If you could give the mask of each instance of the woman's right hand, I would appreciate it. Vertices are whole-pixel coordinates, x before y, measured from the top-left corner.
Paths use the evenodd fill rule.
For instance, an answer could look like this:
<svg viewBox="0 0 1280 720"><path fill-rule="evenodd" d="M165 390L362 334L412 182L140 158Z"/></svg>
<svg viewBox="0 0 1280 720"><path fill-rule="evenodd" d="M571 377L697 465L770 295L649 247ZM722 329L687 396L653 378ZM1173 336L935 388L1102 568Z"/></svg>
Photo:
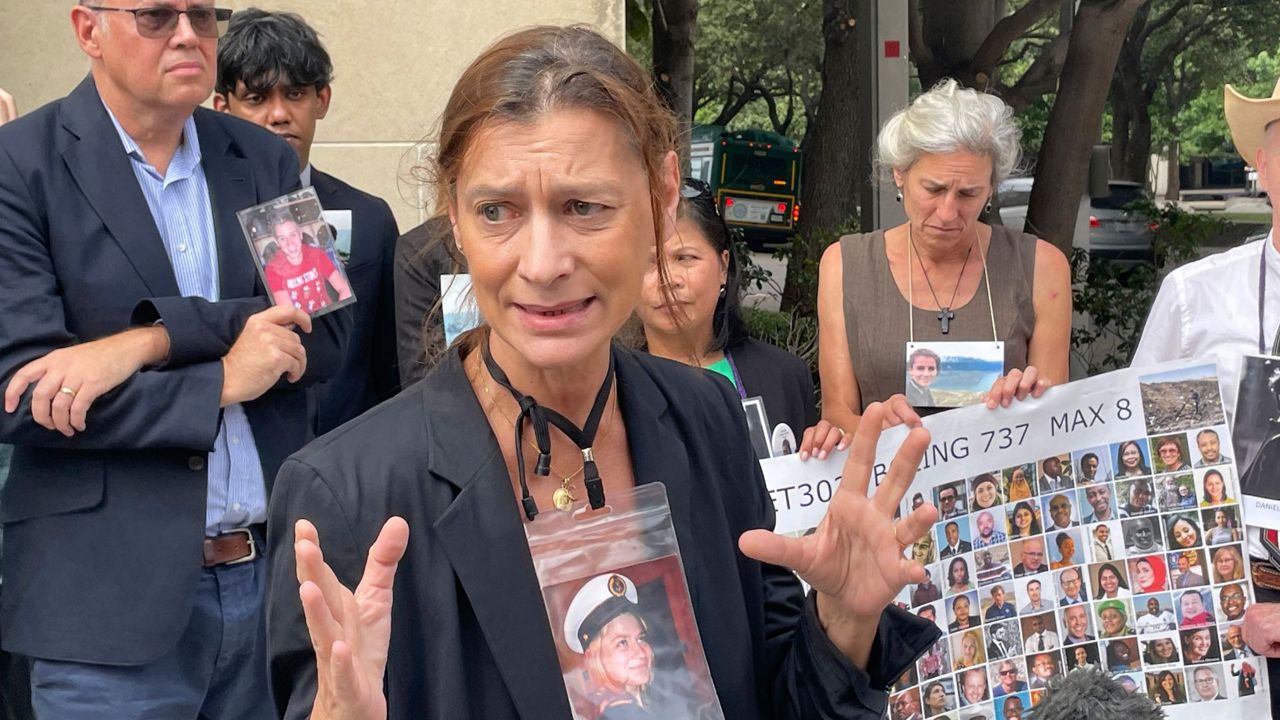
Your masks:
<svg viewBox="0 0 1280 720"><path fill-rule="evenodd" d="M305 519L295 524L295 553L300 596L317 663L317 690L311 716L312 720L379 720L388 717L383 685L390 640L393 583L397 566L407 547L409 527L403 518L393 517L386 522L369 551L364 573L354 593L344 587L324 560L315 526Z"/></svg>

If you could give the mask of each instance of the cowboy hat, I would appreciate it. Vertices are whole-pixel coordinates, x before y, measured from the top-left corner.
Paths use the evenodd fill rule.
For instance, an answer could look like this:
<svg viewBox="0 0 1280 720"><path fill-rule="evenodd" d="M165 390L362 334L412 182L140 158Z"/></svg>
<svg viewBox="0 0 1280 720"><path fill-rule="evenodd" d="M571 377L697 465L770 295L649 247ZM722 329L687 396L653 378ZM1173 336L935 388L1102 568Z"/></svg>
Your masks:
<svg viewBox="0 0 1280 720"><path fill-rule="evenodd" d="M1224 87L1224 106L1226 119L1236 148L1247 164L1253 165L1256 161L1257 150L1263 145L1266 128L1272 122L1280 119L1280 82L1278 82L1270 98L1254 99L1245 97L1229 84Z"/></svg>

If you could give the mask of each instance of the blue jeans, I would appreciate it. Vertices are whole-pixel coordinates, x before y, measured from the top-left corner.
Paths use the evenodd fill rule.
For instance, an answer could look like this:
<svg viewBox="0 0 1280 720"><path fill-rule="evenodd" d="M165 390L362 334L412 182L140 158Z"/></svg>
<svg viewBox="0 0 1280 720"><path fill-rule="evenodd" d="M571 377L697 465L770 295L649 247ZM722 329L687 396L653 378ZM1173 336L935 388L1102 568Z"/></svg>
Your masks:
<svg viewBox="0 0 1280 720"><path fill-rule="evenodd" d="M272 720L277 716L269 690L263 605L266 581L266 562L262 557L252 562L209 568L202 572L191 619L176 645L160 658L140 666L112 666L35 659L31 673L32 701L38 720L70 720L112 718L135 720Z"/></svg>

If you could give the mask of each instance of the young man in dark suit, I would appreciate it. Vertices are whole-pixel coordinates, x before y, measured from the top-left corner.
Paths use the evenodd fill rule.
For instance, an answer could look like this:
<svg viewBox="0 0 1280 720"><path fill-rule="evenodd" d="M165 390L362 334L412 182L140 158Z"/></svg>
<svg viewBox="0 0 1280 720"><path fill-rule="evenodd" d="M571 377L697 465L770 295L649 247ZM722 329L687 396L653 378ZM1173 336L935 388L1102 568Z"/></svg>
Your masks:
<svg viewBox="0 0 1280 720"><path fill-rule="evenodd" d="M199 108L212 91L217 40L229 13L201 0L132 7L115 0L77 4L70 13L77 42L90 61L90 74L70 95L0 127L0 385L4 388L0 441L15 446L0 513L5 528L3 631L5 649L32 658L32 697L37 717L68 719L140 716L265 719L275 717L267 686L262 604L267 570L261 548L269 487L283 458L308 441L306 385L335 372L352 320L344 309L314 321L295 308L270 307L234 213L297 188L296 156L284 143L250 124Z"/></svg>
<svg viewBox="0 0 1280 720"><path fill-rule="evenodd" d="M350 342L340 371L332 379L316 387L314 417L317 434L322 434L357 416L397 392L400 384L397 360L392 256L399 230L387 203L311 166L310 155L318 121L327 114L332 94L332 63L316 32L297 14L253 9L236 12L218 46L218 74L213 103L215 110L227 112L266 128L286 140L298 155L301 185L314 187L324 210L350 210L352 236L345 269L355 297L354 322Z"/></svg>

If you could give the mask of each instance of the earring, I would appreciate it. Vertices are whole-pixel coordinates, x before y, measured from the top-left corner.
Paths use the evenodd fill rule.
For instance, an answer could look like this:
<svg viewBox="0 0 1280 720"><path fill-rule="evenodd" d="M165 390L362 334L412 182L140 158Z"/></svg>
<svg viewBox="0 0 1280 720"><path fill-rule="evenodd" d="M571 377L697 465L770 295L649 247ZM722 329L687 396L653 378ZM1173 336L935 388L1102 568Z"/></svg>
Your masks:
<svg viewBox="0 0 1280 720"><path fill-rule="evenodd" d="M992 205L992 201L989 197L989 199L985 207L985 211L988 215L989 214L991 213L993 208Z"/></svg>
<svg viewBox="0 0 1280 720"><path fill-rule="evenodd" d="M719 296L723 298L726 294L726 284L722 284L720 287L719 292Z"/></svg>
<svg viewBox="0 0 1280 720"><path fill-rule="evenodd" d="M896 202L901 203L903 199L903 194L900 186L896 190Z"/></svg>

